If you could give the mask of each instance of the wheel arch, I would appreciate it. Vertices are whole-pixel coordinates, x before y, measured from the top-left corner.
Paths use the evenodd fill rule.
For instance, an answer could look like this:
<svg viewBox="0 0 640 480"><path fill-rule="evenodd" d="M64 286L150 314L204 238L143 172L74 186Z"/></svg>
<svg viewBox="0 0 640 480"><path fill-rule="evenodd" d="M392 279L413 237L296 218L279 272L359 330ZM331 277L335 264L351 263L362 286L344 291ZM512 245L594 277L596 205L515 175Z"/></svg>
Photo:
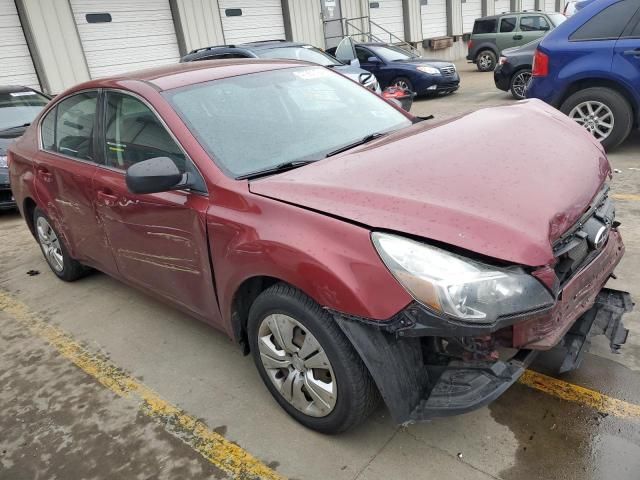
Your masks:
<svg viewBox="0 0 640 480"><path fill-rule="evenodd" d="M474 63L477 62L479 55L483 52L487 50L492 51L498 60L500 56L500 54L496 45L492 43L488 42L487 43L483 43L476 47L477 48L476 53L474 57Z"/></svg>
<svg viewBox="0 0 640 480"><path fill-rule="evenodd" d="M598 87L603 88L607 88L617 92L624 97L632 109L634 122L636 126L638 125L640 112L636 99L630 89L626 86L614 80L602 78L588 78L575 81L569 85L560 98L558 105L559 109L570 96L582 90L589 88L594 88Z"/></svg>

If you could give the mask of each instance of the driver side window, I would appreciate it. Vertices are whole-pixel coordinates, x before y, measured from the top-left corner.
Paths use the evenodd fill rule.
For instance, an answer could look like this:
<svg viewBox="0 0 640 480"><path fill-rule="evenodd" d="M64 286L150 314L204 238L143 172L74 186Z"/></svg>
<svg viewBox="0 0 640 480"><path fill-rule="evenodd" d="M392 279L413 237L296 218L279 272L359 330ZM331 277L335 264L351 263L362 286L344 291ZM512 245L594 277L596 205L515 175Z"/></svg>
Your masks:
<svg viewBox="0 0 640 480"><path fill-rule="evenodd" d="M362 47L360 47L356 46L356 51L357 59L358 59L360 63L370 63L369 60L370 57L375 56L372 52Z"/></svg>
<svg viewBox="0 0 640 480"><path fill-rule="evenodd" d="M169 157L182 173L191 172L197 179L197 190L204 191L205 187L195 166L188 160L180 147L151 110L141 101L129 95L117 92L108 92L107 97L105 121L105 153L106 165L118 169L125 170L136 163L156 157Z"/></svg>

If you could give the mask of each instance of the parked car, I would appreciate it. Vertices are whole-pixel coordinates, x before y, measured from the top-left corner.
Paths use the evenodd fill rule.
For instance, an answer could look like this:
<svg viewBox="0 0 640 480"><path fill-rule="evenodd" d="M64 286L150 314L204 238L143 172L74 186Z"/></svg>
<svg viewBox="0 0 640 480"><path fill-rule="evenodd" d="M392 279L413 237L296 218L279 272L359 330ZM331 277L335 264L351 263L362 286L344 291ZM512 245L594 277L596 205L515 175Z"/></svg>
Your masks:
<svg viewBox="0 0 640 480"><path fill-rule="evenodd" d="M340 73L374 91L381 93L380 87L375 75L359 67L357 63L350 64L340 62L336 58L321 50L308 44L292 42L281 40L263 41L252 42L244 44L216 46L201 48L192 51L181 59L181 62L186 62L206 60L238 58L285 59L306 61L334 69Z"/></svg>
<svg viewBox="0 0 640 480"><path fill-rule="evenodd" d="M486 72L495 70L501 52L505 49L524 45L540 38L565 21L566 17L560 13L526 12L513 12L479 18L475 20L472 34L468 42L468 50L467 61L476 64L479 71Z"/></svg>
<svg viewBox="0 0 640 480"><path fill-rule="evenodd" d="M266 387L285 411L305 426L328 434L344 430L364 420L375 407L379 392L399 424L462 413L488 404L515 382L537 353L562 343L568 351L563 369L576 368L587 346L585 332L605 332L615 350L627 339L621 316L633 304L626 293L602 288L625 252L607 183L611 170L599 144L565 116L540 101L487 109L437 124L416 118L333 71L299 62L222 60L177 65L83 83L58 96L9 150L10 175L17 203L54 274L67 282L81 278L89 266L110 274L224 331L252 356ZM504 156L476 149L492 138L508 138L517 144L518 155Z"/></svg>
<svg viewBox="0 0 640 480"><path fill-rule="evenodd" d="M636 0L598 0L581 9L564 24L547 36L541 43L535 53L532 80L527 91L527 97L540 99L559 109L585 128L608 149L614 148L624 141L640 118L640 33L640 20L634 16L640 7Z"/></svg>
<svg viewBox="0 0 640 480"><path fill-rule="evenodd" d="M8 171L6 151L11 142L23 134L26 128L49 101L49 97L33 89L22 86L0 86L0 210L12 209L16 208L10 185Z"/></svg>
<svg viewBox="0 0 640 480"><path fill-rule="evenodd" d="M494 72L494 81L497 88L504 91L510 91L513 97L519 100L526 98L526 92L530 79L534 53L541 40L541 38L523 46L503 50L499 63Z"/></svg>
<svg viewBox="0 0 640 480"><path fill-rule="evenodd" d="M455 65L449 61L424 59L417 55L395 45L380 42L360 43L353 42L353 47L349 46L344 48L340 46L327 50L336 55L339 60L346 61L351 55L355 55L361 67L375 75L383 88L394 86L405 90L414 92L418 95L440 95L451 94L459 89L460 79ZM354 54L348 53L342 57L339 51L349 52L352 47ZM350 37L342 41L352 42Z"/></svg>

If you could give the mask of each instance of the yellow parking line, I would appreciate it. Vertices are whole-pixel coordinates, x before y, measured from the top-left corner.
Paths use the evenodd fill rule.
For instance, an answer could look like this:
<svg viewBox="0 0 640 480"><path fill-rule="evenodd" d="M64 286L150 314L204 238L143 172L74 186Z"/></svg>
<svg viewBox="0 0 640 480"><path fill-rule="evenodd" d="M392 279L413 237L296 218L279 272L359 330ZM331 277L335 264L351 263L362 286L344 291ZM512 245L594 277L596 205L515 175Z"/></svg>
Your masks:
<svg viewBox="0 0 640 480"><path fill-rule="evenodd" d="M612 197L613 199L627 201L640 201L640 195L634 194L613 194Z"/></svg>
<svg viewBox="0 0 640 480"><path fill-rule="evenodd" d="M640 419L640 405L634 404L614 398L593 390L573 384L529 370L528 369L520 379L519 382L532 388L562 399L568 401L584 405L604 413L623 418L633 418Z"/></svg>
<svg viewBox="0 0 640 480"><path fill-rule="evenodd" d="M88 351L62 330L45 322L34 313L24 304L7 293L0 291L0 309L28 328L32 333L49 343L62 355L117 395L138 402L140 411L162 425L167 432L184 442L219 469L235 478L276 480L284 478L240 447L216 432L212 431L202 422L160 397L157 393L124 372L106 358Z"/></svg>

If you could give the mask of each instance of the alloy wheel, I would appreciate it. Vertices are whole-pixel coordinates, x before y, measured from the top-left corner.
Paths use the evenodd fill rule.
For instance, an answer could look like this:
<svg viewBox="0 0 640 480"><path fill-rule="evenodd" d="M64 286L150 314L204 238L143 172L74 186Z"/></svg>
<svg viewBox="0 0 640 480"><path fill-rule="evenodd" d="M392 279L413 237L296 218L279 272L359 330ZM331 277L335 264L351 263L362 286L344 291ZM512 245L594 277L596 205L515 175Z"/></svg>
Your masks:
<svg viewBox="0 0 640 480"><path fill-rule="evenodd" d="M586 101L574 106L568 116L581 125L594 136L597 140L602 141L611 135L615 124L615 119L612 111L608 106L601 102L597 101Z"/></svg>
<svg viewBox="0 0 640 480"><path fill-rule="evenodd" d="M482 69L487 70L488 70L492 67L493 61L492 57L490 55L485 53L485 54L480 55L479 60L479 64Z"/></svg>
<svg viewBox="0 0 640 480"><path fill-rule="evenodd" d="M337 384L332 366L323 348L313 334L304 326L292 317L282 314L272 314L264 318L258 330L258 344L261 362L270 380L285 400L298 410L307 415L315 417L325 417L335 408L337 397Z"/></svg>
<svg viewBox="0 0 640 480"><path fill-rule="evenodd" d="M516 95L521 99L525 98L528 85L531 79L531 72L525 71L520 73L514 78L513 83L513 90Z"/></svg>
<svg viewBox="0 0 640 480"><path fill-rule="evenodd" d="M50 266L58 273L63 271L64 267L64 258L60 242L55 232L47 220L43 217L38 217L36 226L37 228L38 239L45 257Z"/></svg>
<svg viewBox="0 0 640 480"><path fill-rule="evenodd" d="M399 80L394 83L394 86L398 87L406 91L410 91L411 89L407 82L404 80Z"/></svg>

